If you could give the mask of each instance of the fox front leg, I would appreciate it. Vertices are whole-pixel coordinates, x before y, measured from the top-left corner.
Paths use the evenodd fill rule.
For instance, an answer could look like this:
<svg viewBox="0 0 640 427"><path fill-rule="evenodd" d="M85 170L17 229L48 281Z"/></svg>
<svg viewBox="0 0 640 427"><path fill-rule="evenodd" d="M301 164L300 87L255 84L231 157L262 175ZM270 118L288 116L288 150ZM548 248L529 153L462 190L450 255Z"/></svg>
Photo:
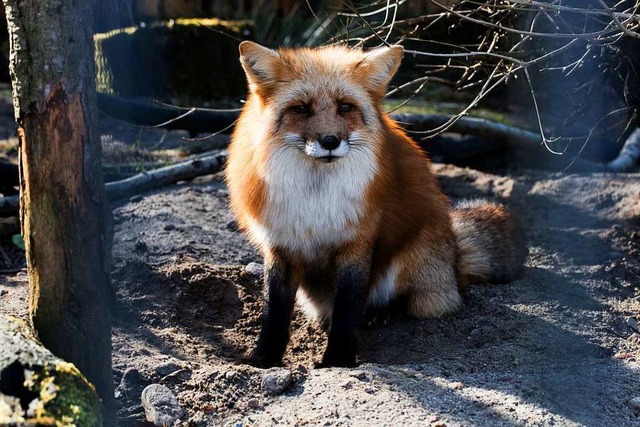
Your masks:
<svg viewBox="0 0 640 427"><path fill-rule="evenodd" d="M337 276L336 289L333 307L331 325L328 338L328 344L319 367L327 367L331 366L348 367L356 366L357 340L357 333L364 316L366 302L369 273L368 269L358 265L349 265L340 269Z"/></svg>
<svg viewBox="0 0 640 427"><path fill-rule="evenodd" d="M262 316L262 323L260 335L256 346L249 356L249 363L254 366L264 368L272 367L281 364L281 360L289 340L289 331L295 299L296 289L291 280L290 268L280 259L268 259L265 265L265 305Z"/></svg>

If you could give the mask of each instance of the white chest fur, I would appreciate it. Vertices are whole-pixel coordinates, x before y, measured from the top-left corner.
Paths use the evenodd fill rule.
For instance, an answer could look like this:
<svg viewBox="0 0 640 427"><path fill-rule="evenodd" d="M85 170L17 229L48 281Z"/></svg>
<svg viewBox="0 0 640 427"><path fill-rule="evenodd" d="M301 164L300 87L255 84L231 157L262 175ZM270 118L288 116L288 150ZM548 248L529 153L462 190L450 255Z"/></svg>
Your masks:
<svg viewBox="0 0 640 427"><path fill-rule="evenodd" d="M273 152L268 159L264 177L267 194L267 201L264 213L260 220L254 218L249 228L254 239L267 246L277 246L287 248L309 259L315 256L324 248L348 241L355 236L358 224L364 211L364 199L367 187L374 178L376 167L374 154L367 150L352 150L344 157L328 164L309 158L296 149L281 149Z"/></svg>

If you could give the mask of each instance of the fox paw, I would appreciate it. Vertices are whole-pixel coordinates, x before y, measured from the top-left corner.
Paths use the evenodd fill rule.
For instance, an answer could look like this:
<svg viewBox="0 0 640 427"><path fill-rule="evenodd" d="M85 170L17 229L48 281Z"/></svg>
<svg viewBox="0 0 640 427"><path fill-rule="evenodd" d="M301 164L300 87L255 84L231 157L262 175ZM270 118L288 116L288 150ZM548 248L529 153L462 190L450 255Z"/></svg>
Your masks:
<svg viewBox="0 0 640 427"><path fill-rule="evenodd" d="M348 354L325 353L321 362L315 364L315 368L341 367L356 367L357 365L355 354L354 355Z"/></svg>
<svg viewBox="0 0 640 427"><path fill-rule="evenodd" d="M268 368L279 366L281 365L281 358L276 356L261 353L254 351L246 357L243 357L240 361L241 364L247 364L259 368L267 369Z"/></svg>

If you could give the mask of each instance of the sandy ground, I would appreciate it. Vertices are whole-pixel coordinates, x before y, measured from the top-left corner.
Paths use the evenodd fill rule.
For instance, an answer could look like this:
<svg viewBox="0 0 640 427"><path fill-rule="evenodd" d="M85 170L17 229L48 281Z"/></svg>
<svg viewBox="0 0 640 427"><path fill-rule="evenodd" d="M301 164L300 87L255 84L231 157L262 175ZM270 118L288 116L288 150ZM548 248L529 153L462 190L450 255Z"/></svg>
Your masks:
<svg viewBox="0 0 640 427"><path fill-rule="evenodd" d="M640 417L629 400L640 396L640 338L628 325L640 317L640 174L614 175L572 175L519 169L489 173L447 165L435 166L445 192L453 198L491 197L502 200L521 217L528 233L530 253L523 278L511 284L474 286L465 294L463 309L455 315L421 322L399 314L364 326L361 336L358 369L313 369L327 342L319 328L296 312L284 365L292 372L293 385L277 396L266 395L260 382L264 372L239 363L256 339L262 302L260 278L244 270L246 264L262 260L237 229L227 208L228 194L220 176L208 177L139 196L114 205L113 283L117 294L116 321L114 332L114 371L121 426L146 426L139 396L146 384L161 383L173 390L185 412L183 425L372 425L493 426L640 426ZM27 280L21 273L0 275L0 312L25 316Z"/></svg>

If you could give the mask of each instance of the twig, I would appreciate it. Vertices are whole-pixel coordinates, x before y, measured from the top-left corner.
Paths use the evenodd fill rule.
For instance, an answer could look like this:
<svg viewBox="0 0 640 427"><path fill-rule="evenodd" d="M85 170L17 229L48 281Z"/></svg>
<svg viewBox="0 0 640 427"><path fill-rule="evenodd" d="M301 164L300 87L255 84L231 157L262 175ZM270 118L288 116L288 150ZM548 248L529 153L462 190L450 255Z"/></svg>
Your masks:
<svg viewBox="0 0 640 427"><path fill-rule="evenodd" d="M607 5L603 0L599 0L600 5L603 7L617 27L626 35L640 40L640 33L635 32L631 31L624 25ZM632 18L628 18L629 21Z"/></svg>

